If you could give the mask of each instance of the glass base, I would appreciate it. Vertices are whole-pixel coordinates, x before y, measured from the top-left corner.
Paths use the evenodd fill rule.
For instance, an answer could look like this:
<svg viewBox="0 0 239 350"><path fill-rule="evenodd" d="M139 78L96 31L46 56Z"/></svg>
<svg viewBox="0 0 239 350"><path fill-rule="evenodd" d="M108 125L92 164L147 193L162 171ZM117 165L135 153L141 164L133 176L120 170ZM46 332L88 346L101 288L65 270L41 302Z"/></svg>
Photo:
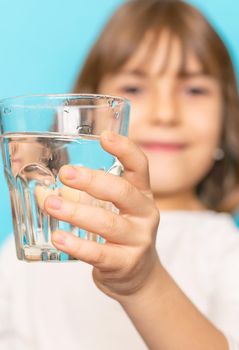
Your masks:
<svg viewBox="0 0 239 350"><path fill-rule="evenodd" d="M53 247L47 247L29 246L25 246L22 250L21 254L17 257L21 260L23 260L29 262L62 262L73 261L77 261L76 259L69 255L56 249Z"/></svg>

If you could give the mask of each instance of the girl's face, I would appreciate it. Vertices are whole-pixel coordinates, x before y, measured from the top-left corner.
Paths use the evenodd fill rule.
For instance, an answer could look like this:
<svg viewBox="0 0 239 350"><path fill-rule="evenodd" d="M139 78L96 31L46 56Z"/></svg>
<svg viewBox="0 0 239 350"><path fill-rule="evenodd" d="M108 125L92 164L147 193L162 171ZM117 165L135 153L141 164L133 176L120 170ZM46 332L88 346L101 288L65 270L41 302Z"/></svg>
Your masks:
<svg viewBox="0 0 239 350"><path fill-rule="evenodd" d="M160 37L156 48L150 56L149 35L144 38L139 48L117 74L105 76L100 85L100 93L105 93L127 97L131 102L131 113L129 137L139 145L148 157L152 190L156 196L166 196L187 191L194 191L195 187L208 172L213 165L215 150L219 146L222 127L222 102L220 86L217 80L203 73L201 64L193 54L189 52L187 60L186 73L182 75L178 74L181 63L181 48L178 39L173 39L169 50L169 34L165 31Z"/></svg>

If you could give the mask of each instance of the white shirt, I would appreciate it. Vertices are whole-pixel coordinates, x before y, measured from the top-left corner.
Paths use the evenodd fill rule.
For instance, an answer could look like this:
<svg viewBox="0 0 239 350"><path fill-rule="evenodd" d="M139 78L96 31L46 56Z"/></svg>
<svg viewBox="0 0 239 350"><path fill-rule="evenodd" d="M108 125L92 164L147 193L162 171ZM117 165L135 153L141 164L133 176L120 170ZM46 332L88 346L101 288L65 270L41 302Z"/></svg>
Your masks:
<svg viewBox="0 0 239 350"><path fill-rule="evenodd" d="M82 350L143 350L147 348L119 304L99 291L93 282L91 275L91 267L81 262L55 263L29 263L18 261L15 256L15 250L13 238L5 246L2 252L0 260L0 350L7 350ZM161 221L158 233L157 248L162 263L181 288L203 314L213 322L226 336L230 345L230 350L239 350L239 233L229 215L207 212L165 212L161 214Z"/></svg>

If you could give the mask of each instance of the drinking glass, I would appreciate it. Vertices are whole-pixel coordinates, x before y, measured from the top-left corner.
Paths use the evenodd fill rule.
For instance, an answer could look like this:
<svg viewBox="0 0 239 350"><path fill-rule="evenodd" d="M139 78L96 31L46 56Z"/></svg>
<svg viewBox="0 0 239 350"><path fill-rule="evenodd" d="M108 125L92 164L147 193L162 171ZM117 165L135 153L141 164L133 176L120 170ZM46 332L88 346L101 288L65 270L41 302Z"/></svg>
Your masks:
<svg viewBox="0 0 239 350"><path fill-rule="evenodd" d="M115 156L111 155L102 148L99 139L101 133L105 130L110 130L123 135L127 135L129 116L129 101L119 97L89 94L64 94L62 95L33 95L3 99L0 103L0 114L1 142L4 167L4 171L10 193L16 249L18 259L30 262L35 261L69 261L74 259L70 256L56 249L51 242L51 232L59 229L71 232L82 239L94 240L99 243L104 243L104 239L93 232L89 232L49 216L44 209L44 200L51 193L82 204L93 205L117 212L117 208L111 203L94 198L85 192L73 189L62 184L58 177L59 169L66 164L97 169L119 176L122 174L122 166Z"/></svg>

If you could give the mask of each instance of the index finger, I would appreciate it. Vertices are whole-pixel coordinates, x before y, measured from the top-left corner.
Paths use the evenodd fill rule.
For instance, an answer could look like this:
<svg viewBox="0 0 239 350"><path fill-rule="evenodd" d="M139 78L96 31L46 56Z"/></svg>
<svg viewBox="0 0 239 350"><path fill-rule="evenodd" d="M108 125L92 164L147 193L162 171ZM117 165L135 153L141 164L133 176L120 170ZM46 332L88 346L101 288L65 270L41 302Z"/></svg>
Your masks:
<svg viewBox="0 0 239 350"><path fill-rule="evenodd" d="M149 175L148 161L146 156L136 144L126 137L113 132L105 131L101 135L101 144L104 149L117 157L124 167L124 177L132 184L140 190L151 194L150 186Z"/></svg>

